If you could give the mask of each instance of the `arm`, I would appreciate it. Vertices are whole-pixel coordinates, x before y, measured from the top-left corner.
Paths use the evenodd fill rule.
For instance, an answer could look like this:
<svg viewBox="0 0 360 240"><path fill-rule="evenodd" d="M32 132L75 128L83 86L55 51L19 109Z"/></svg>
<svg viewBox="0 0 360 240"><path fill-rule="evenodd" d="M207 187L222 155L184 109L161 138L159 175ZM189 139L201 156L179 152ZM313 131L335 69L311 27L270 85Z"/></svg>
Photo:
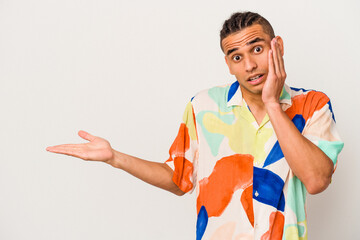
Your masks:
<svg viewBox="0 0 360 240"><path fill-rule="evenodd" d="M316 194L325 190L330 183L333 170L333 163L329 157L324 152L302 135L286 114L281 108L279 104L274 104L270 105L265 105L271 122L273 126L281 148L286 159L290 167L294 173L304 184L307 190L311 194Z"/></svg>
<svg viewBox="0 0 360 240"><path fill-rule="evenodd" d="M105 162L114 167L121 169L138 178L150 184L168 191L180 196L184 194L172 180L173 170L167 165L168 164L148 161L132 156L119 152L113 149L108 141L102 138L94 136L84 131L79 131L79 136L88 141L88 143L78 144L66 144L54 146L46 148L47 151L76 157L85 160Z"/></svg>
<svg viewBox="0 0 360 240"><path fill-rule="evenodd" d="M173 170L165 163L153 162L145 160L132 156L113 150L114 156L108 163L114 167L121 169L138 178L150 184L160 188L164 189L173 193L180 196L185 194L179 188L172 180L173 176Z"/></svg>
<svg viewBox="0 0 360 240"><path fill-rule="evenodd" d="M280 94L286 77L282 55L281 46L277 43L275 38L271 43L271 51L269 51L269 72L267 80L264 86L262 98L266 109L284 155L290 167L294 173L304 184L307 190L311 194L316 194L325 190L330 183L333 170L333 164L330 158L320 149L301 134L286 114L281 108L279 101Z"/></svg>

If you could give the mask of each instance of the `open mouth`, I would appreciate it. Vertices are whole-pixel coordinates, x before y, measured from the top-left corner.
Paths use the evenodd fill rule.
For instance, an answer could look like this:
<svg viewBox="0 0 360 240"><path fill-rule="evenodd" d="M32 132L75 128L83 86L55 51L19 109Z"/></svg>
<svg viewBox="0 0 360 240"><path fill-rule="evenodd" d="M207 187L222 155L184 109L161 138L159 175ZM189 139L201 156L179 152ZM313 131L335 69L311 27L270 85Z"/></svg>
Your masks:
<svg viewBox="0 0 360 240"><path fill-rule="evenodd" d="M253 85L256 85L262 82L264 75L265 74L260 74L258 75L257 75L248 79L248 82Z"/></svg>
<svg viewBox="0 0 360 240"><path fill-rule="evenodd" d="M253 82L251 81L256 81L257 80L263 76L264 75L260 74L256 76L248 79L248 81Z"/></svg>

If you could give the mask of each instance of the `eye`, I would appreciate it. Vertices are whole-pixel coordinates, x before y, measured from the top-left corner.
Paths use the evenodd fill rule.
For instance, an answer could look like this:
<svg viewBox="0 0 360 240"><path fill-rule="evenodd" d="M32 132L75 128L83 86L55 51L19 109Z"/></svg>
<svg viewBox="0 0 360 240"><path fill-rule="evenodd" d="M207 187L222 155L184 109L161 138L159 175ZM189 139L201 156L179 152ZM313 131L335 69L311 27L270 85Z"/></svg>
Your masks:
<svg viewBox="0 0 360 240"><path fill-rule="evenodd" d="M263 48L260 46L258 46L254 48L254 52L256 53L260 53L261 52Z"/></svg>
<svg viewBox="0 0 360 240"><path fill-rule="evenodd" d="M232 59L237 62L241 60L241 56L237 55L235 55L235 57L234 55Z"/></svg>

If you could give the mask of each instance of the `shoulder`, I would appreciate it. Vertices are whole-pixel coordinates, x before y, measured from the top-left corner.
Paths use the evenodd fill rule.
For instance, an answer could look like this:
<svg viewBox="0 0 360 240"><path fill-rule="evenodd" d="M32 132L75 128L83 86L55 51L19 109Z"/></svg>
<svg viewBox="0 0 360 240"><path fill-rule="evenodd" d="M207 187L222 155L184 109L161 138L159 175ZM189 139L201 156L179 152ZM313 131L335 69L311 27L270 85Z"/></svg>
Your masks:
<svg viewBox="0 0 360 240"><path fill-rule="evenodd" d="M306 105L311 104L311 105L316 104L322 103L325 104L329 102L330 100L328 96L324 92L312 89L308 89L292 87L289 87L291 99L293 103L304 104Z"/></svg>
<svg viewBox="0 0 360 240"><path fill-rule="evenodd" d="M301 88L290 87L291 105L287 112L290 114L299 114L303 116L306 120L312 116L317 112L329 112L329 113L335 121L333 114L332 106L329 98L324 92L311 89L307 89Z"/></svg>
<svg viewBox="0 0 360 240"><path fill-rule="evenodd" d="M204 89L198 92L191 98L191 102L194 104L204 104L212 102L226 101L228 93L232 83L228 83L222 85L214 86L210 88Z"/></svg>

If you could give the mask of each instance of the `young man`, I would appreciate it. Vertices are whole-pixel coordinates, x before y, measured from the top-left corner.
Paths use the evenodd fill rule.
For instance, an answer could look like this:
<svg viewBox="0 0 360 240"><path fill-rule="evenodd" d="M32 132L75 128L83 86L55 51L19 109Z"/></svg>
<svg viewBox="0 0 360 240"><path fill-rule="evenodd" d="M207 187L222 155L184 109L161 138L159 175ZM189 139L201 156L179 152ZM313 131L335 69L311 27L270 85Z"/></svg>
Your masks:
<svg viewBox="0 0 360 240"><path fill-rule="evenodd" d="M337 161L337 157L343 146L335 128L335 121L329 98L323 93L311 90L291 88L285 84L286 75L283 62L284 47L281 37L275 36L272 27L266 19L256 13L244 12L233 14L224 24L220 34L221 44L229 70L238 80L233 83L201 91L188 103L178 134L170 149L170 157L165 163L151 162L115 151L106 140L80 130L79 135L90 142L83 144L66 144L47 148L48 151L74 156L87 160L102 161L121 169L151 184L179 195L196 189L198 214L196 239L307 239L307 230L305 210L305 193L316 194L326 189L330 182Z"/></svg>

